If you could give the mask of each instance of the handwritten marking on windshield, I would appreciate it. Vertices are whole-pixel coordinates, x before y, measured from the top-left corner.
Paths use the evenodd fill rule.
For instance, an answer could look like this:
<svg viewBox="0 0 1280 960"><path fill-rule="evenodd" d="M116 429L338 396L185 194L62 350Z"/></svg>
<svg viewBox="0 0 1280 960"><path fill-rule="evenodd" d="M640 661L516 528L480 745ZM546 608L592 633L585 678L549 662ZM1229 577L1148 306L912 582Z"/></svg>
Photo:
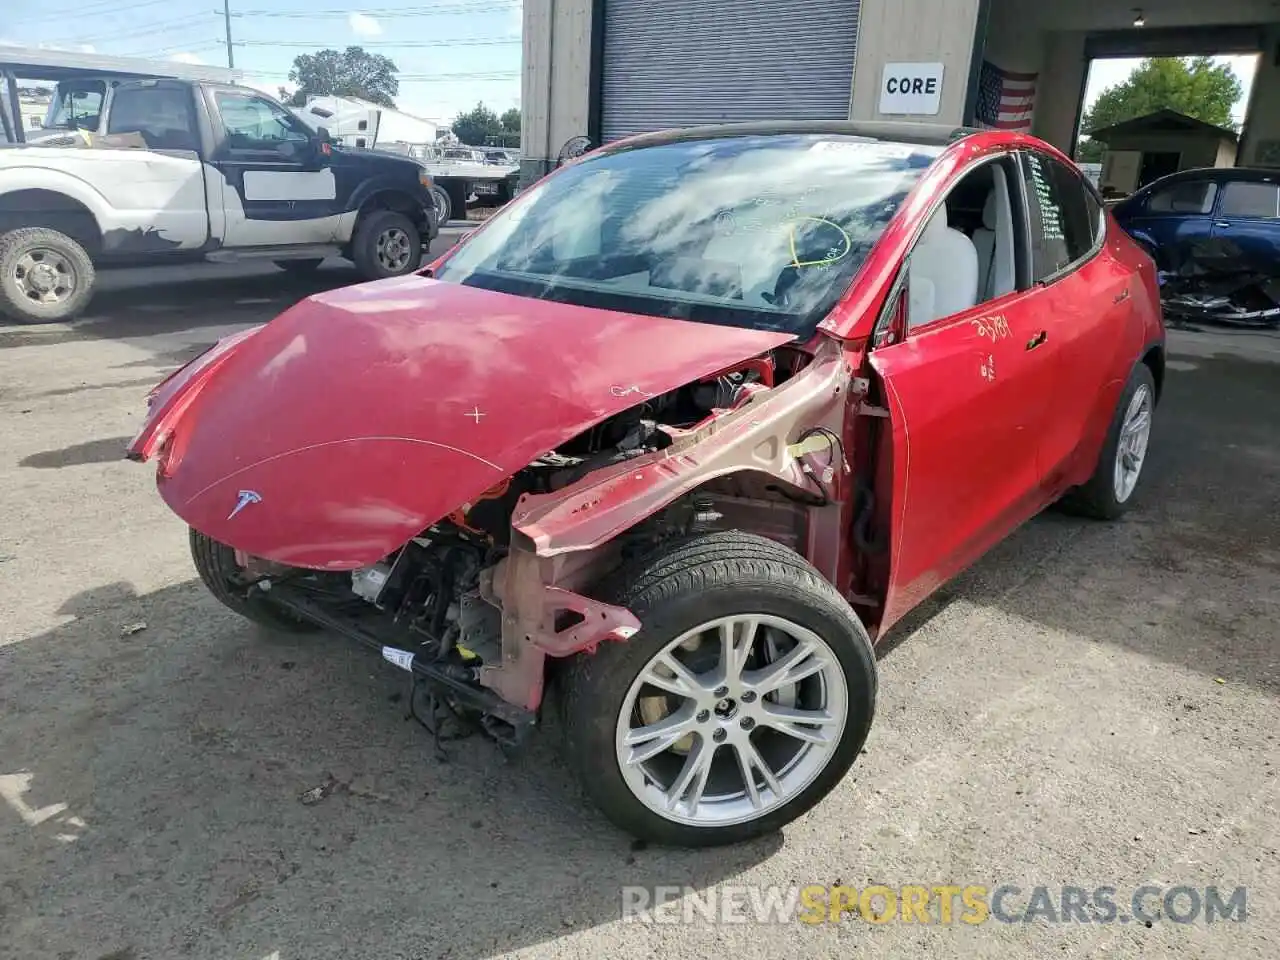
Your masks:
<svg viewBox="0 0 1280 960"><path fill-rule="evenodd" d="M788 236L793 265L797 267L819 267L831 265L848 255L852 248L852 239L844 229L832 221L824 218L811 216L800 216L788 223ZM838 232L840 239L828 248L825 256L819 259L800 260L797 249L796 234L797 226L803 222L811 222L831 228Z"/></svg>
<svg viewBox="0 0 1280 960"><path fill-rule="evenodd" d="M485 415L477 406L470 412L463 415L474 418L476 424L478 425L480 418Z"/></svg>

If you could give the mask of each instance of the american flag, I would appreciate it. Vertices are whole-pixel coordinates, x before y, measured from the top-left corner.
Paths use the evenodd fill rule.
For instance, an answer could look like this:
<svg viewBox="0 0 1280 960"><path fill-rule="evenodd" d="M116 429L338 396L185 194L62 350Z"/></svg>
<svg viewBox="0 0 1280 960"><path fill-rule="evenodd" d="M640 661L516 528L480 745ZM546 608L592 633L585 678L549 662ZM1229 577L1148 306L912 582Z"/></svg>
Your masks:
<svg viewBox="0 0 1280 960"><path fill-rule="evenodd" d="M1030 132L1034 108L1037 74L1014 73L1003 70L988 61L983 61L980 77L976 118L979 125L989 128L1026 133Z"/></svg>

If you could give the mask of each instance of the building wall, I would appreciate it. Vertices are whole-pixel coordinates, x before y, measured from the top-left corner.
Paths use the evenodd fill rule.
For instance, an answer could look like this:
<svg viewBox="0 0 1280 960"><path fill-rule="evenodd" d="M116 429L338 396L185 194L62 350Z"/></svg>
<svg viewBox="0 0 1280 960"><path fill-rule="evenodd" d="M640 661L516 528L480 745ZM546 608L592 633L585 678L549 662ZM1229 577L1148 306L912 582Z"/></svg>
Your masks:
<svg viewBox="0 0 1280 960"><path fill-rule="evenodd" d="M1172 133L1142 133L1113 138L1107 145L1108 152L1134 151L1143 153L1176 152L1181 154L1179 169L1187 169L1216 166L1224 147L1234 151L1234 145L1228 140L1214 136L1203 136Z"/></svg>
<svg viewBox="0 0 1280 960"><path fill-rule="evenodd" d="M1267 166L1280 167L1280 63L1280 23L1268 28L1263 53L1259 58L1237 163L1242 166Z"/></svg>
<svg viewBox="0 0 1280 960"><path fill-rule="evenodd" d="M851 118L859 120L905 119L962 124L968 91L970 66L980 4L977 0L862 0L858 44L851 104ZM895 62L941 62L944 66L941 106L937 117L901 117L879 113L879 96L884 64Z"/></svg>
<svg viewBox="0 0 1280 960"><path fill-rule="evenodd" d="M565 141L588 132L591 50L592 0L523 0L523 66L522 71L521 182L527 184L550 171Z"/></svg>

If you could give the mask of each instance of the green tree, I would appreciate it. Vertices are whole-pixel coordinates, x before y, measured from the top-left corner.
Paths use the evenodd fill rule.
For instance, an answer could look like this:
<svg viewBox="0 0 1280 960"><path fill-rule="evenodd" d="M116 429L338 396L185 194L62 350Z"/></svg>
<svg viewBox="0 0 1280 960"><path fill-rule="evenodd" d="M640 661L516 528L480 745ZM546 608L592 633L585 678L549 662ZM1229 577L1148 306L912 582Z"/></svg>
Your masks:
<svg viewBox="0 0 1280 960"><path fill-rule="evenodd" d="M1209 56L1190 58L1147 58L1123 83L1106 89L1082 118L1081 132L1086 136L1096 130L1165 109L1170 109L1211 124L1235 130L1236 126L1231 117L1232 109L1243 93L1241 83L1230 66L1215 64Z"/></svg>
<svg viewBox="0 0 1280 960"><path fill-rule="evenodd" d="M394 97L398 94L399 82L396 76L398 69L391 59L383 55L368 52L358 46L349 46L343 51L325 49L313 54L304 54L296 57L287 78L298 85L290 102L297 107L305 104L308 96L343 96L363 99L388 108L395 108Z"/></svg>
<svg viewBox="0 0 1280 960"><path fill-rule="evenodd" d="M500 119L502 130L504 134L514 134L519 135L521 128L521 111L517 108L511 108L502 114Z"/></svg>
<svg viewBox="0 0 1280 960"><path fill-rule="evenodd" d="M477 103L476 107L469 111L460 113L450 127L461 143L473 146L484 146L488 138L498 136L502 133L503 125L498 115L482 103Z"/></svg>

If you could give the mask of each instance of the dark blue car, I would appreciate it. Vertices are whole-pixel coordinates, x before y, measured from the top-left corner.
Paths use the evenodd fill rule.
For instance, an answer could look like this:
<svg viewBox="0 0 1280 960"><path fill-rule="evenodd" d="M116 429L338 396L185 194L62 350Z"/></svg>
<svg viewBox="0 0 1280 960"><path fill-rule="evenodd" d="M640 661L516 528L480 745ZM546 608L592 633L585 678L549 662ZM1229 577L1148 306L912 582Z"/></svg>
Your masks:
<svg viewBox="0 0 1280 960"><path fill-rule="evenodd" d="M1184 171L1156 180L1112 208L1119 225L1152 254L1162 271L1177 271L1191 260L1236 260L1235 268L1280 275L1280 170L1240 168L1209 168Z"/></svg>

